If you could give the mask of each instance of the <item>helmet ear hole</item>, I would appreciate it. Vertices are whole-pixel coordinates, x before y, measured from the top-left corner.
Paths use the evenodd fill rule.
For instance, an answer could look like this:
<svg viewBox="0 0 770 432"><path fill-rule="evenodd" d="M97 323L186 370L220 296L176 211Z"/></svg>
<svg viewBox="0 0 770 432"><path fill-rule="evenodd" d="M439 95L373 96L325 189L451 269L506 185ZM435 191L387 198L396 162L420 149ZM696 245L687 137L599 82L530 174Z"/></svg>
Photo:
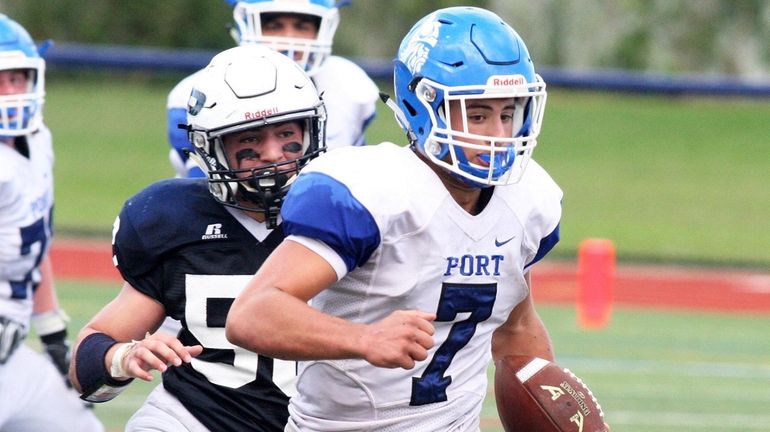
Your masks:
<svg viewBox="0 0 770 432"><path fill-rule="evenodd" d="M407 100L403 99L402 98L402 103L411 117L413 117L417 115L417 111L415 109Z"/></svg>

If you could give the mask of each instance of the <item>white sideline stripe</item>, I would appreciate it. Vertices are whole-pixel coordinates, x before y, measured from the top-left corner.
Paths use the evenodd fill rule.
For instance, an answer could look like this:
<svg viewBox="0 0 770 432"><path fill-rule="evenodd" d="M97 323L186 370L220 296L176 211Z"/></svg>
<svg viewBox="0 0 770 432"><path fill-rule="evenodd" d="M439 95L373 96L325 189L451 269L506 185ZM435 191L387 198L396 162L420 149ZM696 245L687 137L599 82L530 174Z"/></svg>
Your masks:
<svg viewBox="0 0 770 432"><path fill-rule="evenodd" d="M683 428L685 430L707 429L720 430L728 429L733 430L739 429L743 431L752 430L761 430L766 431L770 429L770 416L753 414L749 415L710 413L664 412L656 411L652 412L632 411L613 411L605 414L608 422L615 430L617 425L650 426Z"/></svg>
<svg viewBox="0 0 770 432"><path fill-rule="evenodd" d="M752 276L747 276L743 279L746 279L746 285L747 285L743 291L763 294L764 293L770 293L770 276L766 275L756 275Z"/></svg>
<svg viewBox="0 0 770 432"><path fill-rule="evenodd" d="M660 361L625 359L607 359L567 357L557 359L557 363L561 365L568 365L571 370L575 371L597 373L614 373L647 375L651 373L666 374L674 374L681 376L727 378L760 379L770 379L770 365L730 363L686 362Z"/></svg>
<svg viewBox="0 0 770 432"><path fill-rule="evenodd" d="M522 384L525 382L538 372L549 363L548 361L540 358L535 358L526 365L516 373L516 376Z"/></svg>

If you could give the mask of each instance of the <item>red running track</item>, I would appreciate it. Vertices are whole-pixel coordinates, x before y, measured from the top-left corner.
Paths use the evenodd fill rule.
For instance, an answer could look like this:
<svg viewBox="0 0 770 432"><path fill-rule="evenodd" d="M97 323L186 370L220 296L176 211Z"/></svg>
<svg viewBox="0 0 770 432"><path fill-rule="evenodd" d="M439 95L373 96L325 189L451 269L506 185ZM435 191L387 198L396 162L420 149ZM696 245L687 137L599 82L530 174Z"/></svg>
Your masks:
<svg viewBox="0 0 770 432"><path fill-rule="evenodd" d="M615 271L613 304L617 306L644 307L752 314L770 314L770 273L720 269L629 265L618 265ZM110 245L102 241L56 238L51 253L56 278L87 280L120 283L121 277L113 265ZM536 302L549 303L575 303L577 289L577 268L575 262L563 262L546 260L533 268L534 297Z"/></svg>

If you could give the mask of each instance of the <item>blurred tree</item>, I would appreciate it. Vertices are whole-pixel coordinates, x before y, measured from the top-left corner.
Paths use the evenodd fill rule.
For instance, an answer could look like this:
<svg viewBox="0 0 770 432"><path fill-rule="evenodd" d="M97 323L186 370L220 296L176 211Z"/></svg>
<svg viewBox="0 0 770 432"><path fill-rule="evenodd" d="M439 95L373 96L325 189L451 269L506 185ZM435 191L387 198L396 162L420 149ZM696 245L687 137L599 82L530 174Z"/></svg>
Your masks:
<svg viewBox="0 0 770 432"><path fill-rule="evenodd" d="M232 11L223 1L203 0L62 0L50 1L28 0L4 0L0 6L0 10L22 23L37 40L51 38L56 42L67 42L201 48L206 49L223 49L234 44L226 29L226 24L232 20Z"/></svg>
<svg viewBox="0 0 770 432"><path fill-rule="evenodd" d="M341 9L341 22L335 38L334 51L344 56L393 58L402 37L419 18L438 8L460 5L486 7L497 12L517 30L525 40L537 64L579 69L616 68L670 72L698 72L731 73L746 77L768 79L770 71L770 0L465 0L353 0L350 6ZM0 0L0 9L24 25L37 40L50 38L57 42L71 42L223 49L234 45L226 29L232 21L232 9L222 0Z"/></svg>
<svg viewBox="0 0 770 432"><path fill-rule="evenodd" d="M350 6L340 9L341 21L335 37L334 46L335 51L343 55L362 57L380 57L391 58L395 56L401 39L420 18L439 8L464 5L482 7L489 7L489 1L478 0L474 1L450 0L423 0L419 1L409 0L354 0Z"/></svg>
<svg viewBox="0 0 770 432"><path fill-rule="evenodd" d="M619 68L666 72L695 72L735 74L747 78L769 79L770 72L770 0L517 0L489 0L489 7L496 11L514 27L526 41L532 55L538 64L578 69Z"/></svg>

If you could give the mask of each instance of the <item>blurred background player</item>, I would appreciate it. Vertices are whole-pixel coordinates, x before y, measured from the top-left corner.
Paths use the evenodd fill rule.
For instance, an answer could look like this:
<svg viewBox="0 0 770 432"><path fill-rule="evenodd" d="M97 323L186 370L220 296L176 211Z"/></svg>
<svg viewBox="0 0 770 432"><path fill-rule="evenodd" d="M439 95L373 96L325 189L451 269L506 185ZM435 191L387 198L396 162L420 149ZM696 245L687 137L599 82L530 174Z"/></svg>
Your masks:
<svg viewBox="0 0 770 432"><path fill-rule="evenodd" d="M69 358L66 314L60 309L54 287L51 263L48 253L52 238L53 184L53 151L51 134L42 121L45 64L31 38L24 28L4 15L0 15L0 431L101 431L102 426L93 414L65 384ZM40 337L48 359L23 344L31 325Z"/></svg>
<svg viewBox="0 0 770 432"><path fill-rule="evenodd" d="M530 269L552 249L559 237L562 191L540 165L530 158L540 131L546 97L545 84L536 73L524 42L514 30L494 13L478 8L458 7L438 10L419 21L401 42L394 67L396 112L411 146L401 147L390 143L335 150L310 163L295 181L281 209L286 236L232 305L226 326L227 339L239 346L279 358L301 360L296 395L290 399L288 431L479 431L482 403L487 393L487 372L490 359L515 354L553 359L552 343L531 299Z"/></svg>
<svg viewBox="0 0 770 432"><path fill-rule="evenodd" d="M345 58L331 55L333 39L339 20L338 2L334 0L224 0L234 8L233 13L235 25L231 31L235 40L239 45L260 44L274 49L294 59L311 77L316 87L323 98L329 117L327 124L327 148L332 149L345 146L365 144L365 131L375 115L378 88L360 67ZM192 84L199 71L181 81L169 94L167 104L167 116L168 138L171 145L170 159L178 177L196 177L204 175L196 164L188 158L187 151L193 150L185 131L176 126L185 123L186 107Z"/></svg>
<svg viewBox="0 0 770 432"><path fill-rule="evenodd" d="M288 397L294 393L296 364L261 356L228 343L223 328L232 301L283 237L278 214L282 200L298 170L324 149L325 109L313 84L301 68L289 58L266 47L251 45L229 49L215 56L193 84L188 107L188 130L196 152L193 156L207 174L207 179L169 179L154 183L127 201L113 227L113 249L117 267L125 280L122 291L91 320L79 334L70 377L87 401L102 402L112 399L135 378L151 380L150 369L163 371L161 382L127 424L126 431L282 431L288 417ZM161 330L152 335L166 316L181 321L182 328L177 337Z"/></svg>

